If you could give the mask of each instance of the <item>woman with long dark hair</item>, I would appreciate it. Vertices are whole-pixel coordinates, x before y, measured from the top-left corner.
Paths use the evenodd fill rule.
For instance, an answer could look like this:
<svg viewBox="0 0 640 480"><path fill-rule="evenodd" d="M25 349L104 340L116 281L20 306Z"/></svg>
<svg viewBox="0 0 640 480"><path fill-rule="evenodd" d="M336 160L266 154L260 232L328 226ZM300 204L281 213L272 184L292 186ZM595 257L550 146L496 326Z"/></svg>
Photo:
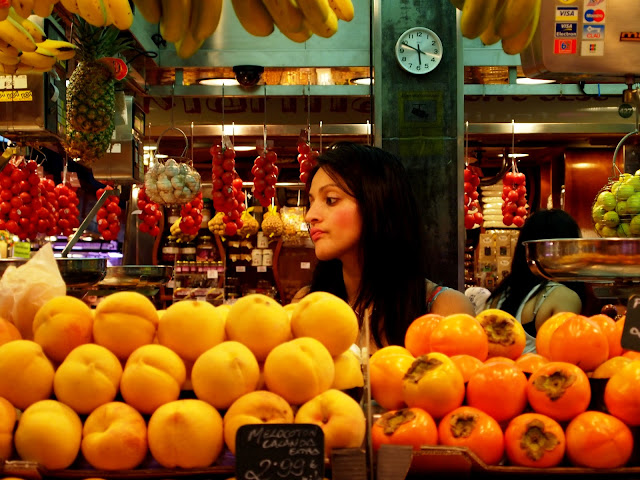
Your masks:
<svg viewBox="0 0 640 480"><path fill-rule="evenodd" d="M406 170L398 158L379 148L360 144L342 142L336 144L321 155L307 182L310 204L306 217L318 261L311 285L297 294L294 302L310 291L326 291L338 296L348 302L355 311L361 324L368 322L373 349L388 345L403 345L406 330L412 321L427 312L436 313L444 316L455 313L467 313L474 316L473 305L462 293L427 280L425 274L427 255L424 249L424 232L419 210Z"/></svg>
<svg viewBox="0 0 640 480"><path fill-rule="evenodd" d="M580 238L581 232L577 222L567 212L557 209L535 211L526 221L520 231L512 260L511 271L496 288L488 299L485 308L498 308L511 314L521 322L527 335L527 344L524 352L535 352L535 339L537 331L547 319L559 312L568 312L581 313L584 284L566 285L533 274L527 262L524 242L532 240Z"/></svg>

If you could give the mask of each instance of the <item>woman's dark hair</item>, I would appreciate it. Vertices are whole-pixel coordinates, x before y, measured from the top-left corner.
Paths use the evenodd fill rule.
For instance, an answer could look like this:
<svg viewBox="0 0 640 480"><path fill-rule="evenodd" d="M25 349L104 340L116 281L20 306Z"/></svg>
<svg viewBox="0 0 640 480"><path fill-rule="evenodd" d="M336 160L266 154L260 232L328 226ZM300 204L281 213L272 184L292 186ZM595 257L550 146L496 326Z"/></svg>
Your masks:
<svg viewBox="0 0 640 480"><path fill-rule="evenodd" d="M527 263L525 242L531 240L571 238L578 238L582 237L580 228L572 216L563 210L557 209L549 209L535 212L527 219L519 234L512 260L511 271L491 294L490 301L500 297L504 292L505 298L500 309L515 316L520 305L529 292L538 285L540 289L549 281L534 274ZM576 292L584 300L584 284L565 284Z"/></svg>
<svg viewBox="0 0 640 480"><path fill-rule="evenodd" d="M355 198L362 218L362 234L360 240L363 267L360 288L355 305L361 324L364 312L369 306L373 306L370 322L372 335L377 345L382 346L380 332L382 328L388 344L403 345L406 329L413 320L426 312L426 285L423 226L416 200L405 168L397 157L377 147L346 142L340 142L335 144L318 158L317 165L310 174L307 184L308 189L318 169L323 169L338 185ZM320 261L315 269L310 291L326 291L348 300L342 274L342 265L339 260Z"/></svg>

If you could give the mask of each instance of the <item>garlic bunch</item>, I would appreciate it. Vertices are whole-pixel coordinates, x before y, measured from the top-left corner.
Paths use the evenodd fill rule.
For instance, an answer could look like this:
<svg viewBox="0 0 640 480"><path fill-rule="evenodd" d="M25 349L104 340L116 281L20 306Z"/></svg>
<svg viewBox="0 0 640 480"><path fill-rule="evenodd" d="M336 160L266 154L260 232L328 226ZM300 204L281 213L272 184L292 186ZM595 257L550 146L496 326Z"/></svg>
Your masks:
<svg viewBox="0 0 640 480"><path fill-rule="evenodd" d="M192 200L200 190L201 186L201 178L199 173L193 168L187 164L178 162L170 158L165 163L158 162L154 163L149 169L145 175L145 186L148 197L154 202L162 205L183 204Z"/></svg>

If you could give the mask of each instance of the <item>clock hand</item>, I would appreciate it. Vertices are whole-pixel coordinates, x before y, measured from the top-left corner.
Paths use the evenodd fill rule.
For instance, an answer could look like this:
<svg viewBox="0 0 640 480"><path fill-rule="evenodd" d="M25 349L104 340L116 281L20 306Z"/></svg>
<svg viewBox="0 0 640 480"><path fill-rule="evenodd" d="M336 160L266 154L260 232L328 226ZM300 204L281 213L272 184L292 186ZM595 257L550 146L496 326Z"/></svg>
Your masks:
<svg viewBox="0 0 640 480"><path fill-rule="evenodd" d="M420 48L420 47L419 43L417 49L418 54L418 58L420 66L422 64L421 59L421 54L426 52L422 52Z"/></svg>
<svg viewBox="0 0 640 480"><path fill-rule="evenodd" d="M402 42L402 46L403 44L404 46L409 48L415 51L417 51L419 50L405 42Z"/></svg>

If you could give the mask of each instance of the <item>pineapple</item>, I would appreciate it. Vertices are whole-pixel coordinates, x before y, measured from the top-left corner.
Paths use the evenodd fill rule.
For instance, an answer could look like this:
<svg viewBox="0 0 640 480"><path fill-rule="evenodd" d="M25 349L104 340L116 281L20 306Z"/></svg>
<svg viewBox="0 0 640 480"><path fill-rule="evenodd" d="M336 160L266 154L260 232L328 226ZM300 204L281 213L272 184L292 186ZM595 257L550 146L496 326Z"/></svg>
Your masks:
<svg viewBox="0 0 640 480"><path fill-rule="evenodd" d="M84 163L90 164L97 160L108 150L114 128L115 102L115 81L108 67L100 62L101 58L112 57L129 47L129 42L118 38L119 30L113 27L94 27L77 16L74 20L75 41L78 46L77 57L79 61L70 78L66 94L66 151L74 158L80 157Z"/></svg>

